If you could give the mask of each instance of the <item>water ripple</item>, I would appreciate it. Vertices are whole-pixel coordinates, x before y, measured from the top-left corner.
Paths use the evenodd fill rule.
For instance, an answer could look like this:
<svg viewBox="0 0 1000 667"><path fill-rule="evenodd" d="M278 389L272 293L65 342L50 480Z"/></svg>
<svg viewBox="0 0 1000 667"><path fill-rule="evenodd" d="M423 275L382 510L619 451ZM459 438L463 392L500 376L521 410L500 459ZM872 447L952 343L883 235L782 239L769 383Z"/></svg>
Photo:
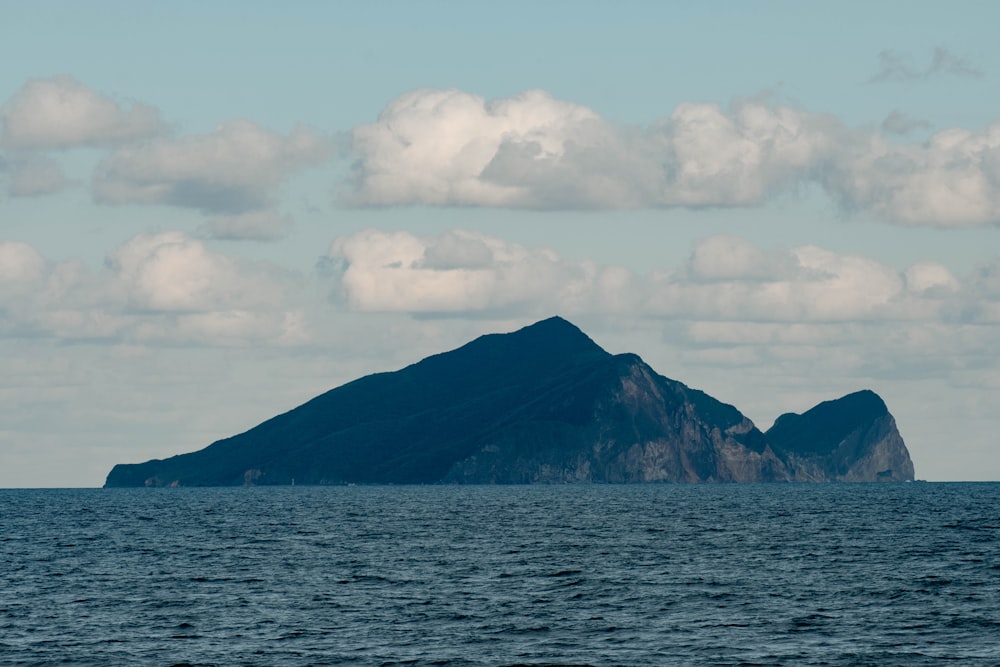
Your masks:
<svg viewBox="0 0 1000 667"><path fill-rule="evenodd" d="M565 487L397 487L0 491L0 663L18 665L70 662L74 664L561 665L880 665L1000 665L1000 484L902 484L892 485L569 486Z"/></svg>

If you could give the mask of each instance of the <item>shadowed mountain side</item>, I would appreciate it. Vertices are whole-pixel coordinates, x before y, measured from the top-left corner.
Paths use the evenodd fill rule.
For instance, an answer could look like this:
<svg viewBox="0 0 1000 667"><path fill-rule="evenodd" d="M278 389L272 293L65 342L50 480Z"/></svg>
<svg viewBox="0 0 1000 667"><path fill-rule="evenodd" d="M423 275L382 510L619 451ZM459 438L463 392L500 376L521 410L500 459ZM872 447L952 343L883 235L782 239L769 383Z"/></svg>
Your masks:
<svg viewBox="0 0 1000 667"><path fill-rule="evenodd" d="M862 390L832 401L824 402L802 414L789 413L780 416L765 435L777 454L788 464L795 481L913 481L914 467L895 422L882 399L871 390Z"/></svg>

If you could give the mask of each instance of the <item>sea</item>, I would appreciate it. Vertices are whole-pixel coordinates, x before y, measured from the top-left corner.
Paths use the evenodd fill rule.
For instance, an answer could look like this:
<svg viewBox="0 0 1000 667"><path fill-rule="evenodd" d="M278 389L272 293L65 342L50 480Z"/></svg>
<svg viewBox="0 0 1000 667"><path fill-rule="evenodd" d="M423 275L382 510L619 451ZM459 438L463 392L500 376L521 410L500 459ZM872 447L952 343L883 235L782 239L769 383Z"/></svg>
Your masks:
<svg viewBox="0 0 1000 667"><path fill-rule="evenodd" d="M862 484L266 487L195 489L0 490L0 665L739 665L1000 665L1000 484L983 483Z"/></svg>

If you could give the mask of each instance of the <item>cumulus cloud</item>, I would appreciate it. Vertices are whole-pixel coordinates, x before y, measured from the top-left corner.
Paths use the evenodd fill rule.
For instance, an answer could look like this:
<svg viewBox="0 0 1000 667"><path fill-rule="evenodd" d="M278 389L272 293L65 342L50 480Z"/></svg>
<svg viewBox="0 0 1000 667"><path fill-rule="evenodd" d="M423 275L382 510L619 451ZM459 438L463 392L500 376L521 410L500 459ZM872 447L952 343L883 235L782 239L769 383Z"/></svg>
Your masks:
<svg viewBox="0 0 1000 667"><path fill-rule="evenodd" d="M360 204L385 205L412 203L494 205L515 204L531 196L516 185L479 177L498 156L501 161L517 148L529 151L538 160L557 158L574 135L585 133L601 122L596 113L584 107L555 99L543 91L529 91L516 97L489 102L482 98L455 90L420 89L403 95L390 102L375 123L356 128L352 135L353 149L359 158L355 168L353 201Z"/></svg>
<svg viewBox="0 0 1000 667"><path fill-rule="evenodd" d="M868 83L921 81L943 75L978 77L983 76L983 72L968 60L957 56L944 48L940 47L934 49L930 62L924 67L918 67L913 65L910 58L897 52L886 50L879 53L879 70L869 79Z"/></svg>
<svg viewBox="0 0 1000 667"><path fill-rule="evenodd" d="M290 175L302 167L319 164L329 157L329 141L312 131L299 126L286 136L270 132L247 120L236 120L221 124L212 133L173 139L158 139L139 144L120 147L105 158L97 167L93 185L94 197L98 202L112 204L164 204L194 208L211 213L233 215L267 207L275 189Z"/></svg>
<svg viewBox="0 0 1000 667"><path fill-rule="evenodd" d="M416 90L392 101L374 123L354 129L351 144L356 160L345 201L358 207L414 204L532 208L538 209L757 206L774 196L795 191L802 184L815 184L826 190L845 210L864 212L898 224L949 227L1000 223L1000 123L977 132L958 129L940 131L924 144L894 143L872 128L850 129L832 117L752 99L739 101L727 110L715 104L680 104L671 115L644 128L626 128L613 125L588 108L555 99L543 91L530 91L511 98L490 101L456 90ZM925 126L895 111L884 122L884 132L903 133Z"/></svg>
<svg viewBox="0 0 1000 667"><path fill-rule="evenodd" d="M167 128L154 107L137 103L125 105L84 85L70 76L30 80L0 108L0 119L3 129L0 141L7 147L25 149L63 149L86 146L95 147L107 147L163 134Z"/></svg>

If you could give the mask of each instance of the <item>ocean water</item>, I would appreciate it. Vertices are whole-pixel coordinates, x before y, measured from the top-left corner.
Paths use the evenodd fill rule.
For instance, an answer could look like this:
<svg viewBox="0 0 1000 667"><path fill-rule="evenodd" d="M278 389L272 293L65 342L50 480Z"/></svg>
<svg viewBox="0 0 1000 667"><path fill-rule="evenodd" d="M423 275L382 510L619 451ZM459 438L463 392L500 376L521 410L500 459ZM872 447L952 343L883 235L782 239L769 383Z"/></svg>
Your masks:
<svg viewBox="0 0 1000 667"><path fill-rule="evenodd" d="M480 487L471 486L0 491L0 664L161 665L567 665L1000 665L1000 484L917 483L882 485L707 485Z"/></svg>

